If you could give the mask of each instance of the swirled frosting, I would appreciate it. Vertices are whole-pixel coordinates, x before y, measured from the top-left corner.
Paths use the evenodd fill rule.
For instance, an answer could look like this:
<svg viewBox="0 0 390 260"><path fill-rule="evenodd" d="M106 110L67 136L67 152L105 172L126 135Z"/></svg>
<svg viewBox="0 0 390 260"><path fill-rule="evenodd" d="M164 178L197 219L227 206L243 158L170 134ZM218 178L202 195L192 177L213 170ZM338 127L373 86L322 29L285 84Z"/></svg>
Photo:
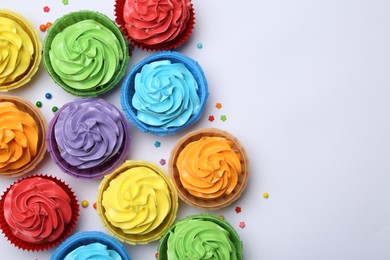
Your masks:
<svg viewBox="0 0 390 260"><path fill-rule="evenodd" d="M91 99L79 99L72 102L60 112L54 127L56 142L61 151L61 157L71 165L83 169L91 168L104 163L114 156L119 150L122 144L124 137L124 128L120 114L116 107L102 99Z"/></svg>
<svg viewBox="0 0 390 260"><path fill-rule="evenodd" d="M156 45L162 43L168 42L173 40L185 30L190 16L191 5L190 0L145 0L141 1L133 0L126 0L123 10L123 17L126 23L125 26L130 37L139 42L149 45Z"/></svg>
<svg viewBox="0 0 390 260"><path fill-rule="evenodd" d="M31 160L37 153L38 141L39 137L38 134L39 130L37 124L33 118L27 113L19 110L14 103L8 102L0 102L0 169L2 172L8 170L19 169L31 161Z"/></svg>
<svg viewBox="0 0 390 260"><path fill-rule="evenodd" d="M16 183L11 187L4 201L4 215L7 223L16 237L27 242L34 243L50 242L56 240L63 232L66 226L70 222L72 215L71 200L68 194L57 184L53 181L39 177L33 177Z"/></svg>
<svg viewBox="0 0 390 260"><path fill-rule="evenodd" d="M232 149L234 143L222 137L203 137L196 141L189 143L180 153L177 160L176 165L178 169L181 183L188 192L194 196L207 199L211 199L216 198L225 194L230 194L236 186L238 181L238 176L241 172L240 155Z"/></svg>
<svg viewBox="0 0 390 260"><path fill-rule="evenodd" d="M124 59L120 44L114 33L101 24L94 20L83 20L67 27L55 36L51 44L51 48L49 52L50 57L50 61L55 72L61 79L65 83L72 88L80 90L86 90L95 89L108 83L113 77L121 65L119 64Z"/></svg>
<svg viewBox="0 0 390 260"><path fill-rule="evenodd" d="M33 44L31 39L29 36L18 23L8 18L0 17L0 89L6 89L8 84L13 83L25 74L29 68L33 58L34 50Z"/></svg>
<svg viewBox="0 0 390 260"><path fill-rule="evenodd" d="M191 219L182 221L176 224L173 230L169 231L167 243L168 245L167 250L168 260L180 260L184 259L201 260L205 259L222 260L236 260L237 258L235 246L231 240L229 232L214 222L198 219Z"/></svg>
<svg viewBox="0 0 390 260"><path fill-rule="evenodd" d="M64 260L122 260L122 258L116 251L108 249L107 246L100 243L92 243L90 244L81 246L75 249L65 256Z"/></svg>
<svg viewBox="0 0 390 260"><path fill-rule="evenodd" d="M161 176L150 168L139 166L127 170L119 175L110 182L109 186L103 194L102 204L105 210L105 215L108 221L114 226L120 228L125 234L147 234L155 229L162 223L169 213L171 209L171 201L170 192L167 184Z"/></svg>
<svg viewBox="0 0 390 260"><path fill-rule="evenodd" d="M157 126L166 129L170 127L175 127L184 125L189 119L193 115L200 109L200 100L197 93L198 87L196 80L190 71L182 63L173 63L169 60L162 60L150 63L143 66L141 72L137 73L135 77L135 93L132 100L132 105L137 111L137 118L146 124L153 126Z"/></svg>

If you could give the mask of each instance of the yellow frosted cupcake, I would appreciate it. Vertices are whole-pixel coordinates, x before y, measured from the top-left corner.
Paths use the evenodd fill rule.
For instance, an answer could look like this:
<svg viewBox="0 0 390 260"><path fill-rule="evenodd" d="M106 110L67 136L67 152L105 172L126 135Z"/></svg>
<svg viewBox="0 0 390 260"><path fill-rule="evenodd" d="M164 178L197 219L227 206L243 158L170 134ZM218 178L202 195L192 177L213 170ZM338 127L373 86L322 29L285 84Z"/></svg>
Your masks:
<svg viewBox="0 0 390 260"><path fill-rule="evenodd" d="M175 220L178 207L178 200L176 191L170 179L165 176L165 172L154 164L143 161L127 161L110 175L106 175L99 187L97 202L97 210L102 223L114 237L123 242L131 244L145 244L159 239L163 233Z"/></svg>
<svg viewBox="0 0 390 260"><path fill-rule="evenodd" d="M31 79L38 69L42 54L42 46L37 32L31 23L25 18L19 14L9 10L0 9L0 14L0 91L3 92L21 87L31 80Z"/></svg>

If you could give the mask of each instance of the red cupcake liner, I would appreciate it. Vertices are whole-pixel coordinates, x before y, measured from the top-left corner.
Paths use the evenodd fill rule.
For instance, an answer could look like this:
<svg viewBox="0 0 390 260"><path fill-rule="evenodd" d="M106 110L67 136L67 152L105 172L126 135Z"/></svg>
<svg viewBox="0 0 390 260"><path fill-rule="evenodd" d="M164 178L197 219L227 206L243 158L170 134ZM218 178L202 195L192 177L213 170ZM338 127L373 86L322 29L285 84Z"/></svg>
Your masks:
<svg viewBox="0 0 390 260"><path fill-rule="evenodd" d="M25 177L15 182L7 188L0 199L0 228L3 233L10 243L14 245L20 249L30 251L43 251L49 249L58 245L64 240L69 237L73 230L76 224L77 220L79 216L79 205L76 197L74 193L70 187L66 183L61 180L57 178L52 176L39 174ZM67 225L64 231L55 241L44 243L30 243L15 237L6 221L4 214L4 202L7 195L10 190L14 184L18 183L26 179L34 178L35 177L39 177L51 180L61 187L69 196L71 200L72 214L71 221Z"/></svg>
<svg viewBox="0 0 390 260"><path fill-rule="evenodd" d="M184 31L178 35L175 39L168 42L157 44L159 45L146 45L140 42L135 40L130 37L125 26L126 23L123 16L123 11L126 0L116 0L114 7L115 15L116 19L115 20L119 27L122 32L131 43L139 48L143 50L152 51L167 50L171 50L181 45L188 39L192 32L194 28L195 22L195 13L194 8L191 2L190 17L188 21L187 25Z"/></svg>

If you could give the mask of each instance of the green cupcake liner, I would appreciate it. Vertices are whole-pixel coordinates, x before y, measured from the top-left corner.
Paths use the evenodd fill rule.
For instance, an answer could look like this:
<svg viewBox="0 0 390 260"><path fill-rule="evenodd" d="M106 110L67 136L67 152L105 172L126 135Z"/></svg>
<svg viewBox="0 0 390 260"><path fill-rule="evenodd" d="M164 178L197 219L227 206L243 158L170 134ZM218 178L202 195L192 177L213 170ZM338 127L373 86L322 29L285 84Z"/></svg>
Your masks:
<svg viewBox="0 0 390 260"><path fill-rule="evenodd" d="M130 59L129 53L128 44L121 31L113 21L106 16L98 12L92 11L85 11L83 10L67 14L56 20L50 28L48 29L46 37L44 41L43 56L43 63L48 73L57 84L70 94L82 97L96 97L107 92L117 86L120 81L126 73L127 66ZM50 53L51 45L55 36L69 26L81 21L88 20L91 19L96 21L104 26L114 33L120 44L122 51L124 57L117 72L115 73L113 78L106 84L92 89L84 90L75 89L64 82L54 70L52 66L49 54Z"/></svg>

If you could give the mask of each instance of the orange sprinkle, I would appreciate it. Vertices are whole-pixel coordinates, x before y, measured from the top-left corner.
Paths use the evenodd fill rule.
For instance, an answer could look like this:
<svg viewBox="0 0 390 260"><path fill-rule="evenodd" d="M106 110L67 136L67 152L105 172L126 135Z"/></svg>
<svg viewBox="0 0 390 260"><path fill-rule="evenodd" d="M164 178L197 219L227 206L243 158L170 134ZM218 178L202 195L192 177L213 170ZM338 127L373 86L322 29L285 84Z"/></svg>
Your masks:
<svg viewBox="0 0 390 260"><path fill-rule="evenodd" d="M47 22L46 24L46 28L48 28L53 24L51 22Z"/></svg>
<svg viewBox="0 0 390 260"><path fill-rule="evenodd" d="M93 208L96 209L97 209L97 206L96 201L93 205Z"/></svg>
<svg viewBox="0 0 390 260"><path fill-rule="evenodd" d="M39 29L43 32L45 32L47 28L46 25L42 24L43 25L40 25Z"/></svg>

